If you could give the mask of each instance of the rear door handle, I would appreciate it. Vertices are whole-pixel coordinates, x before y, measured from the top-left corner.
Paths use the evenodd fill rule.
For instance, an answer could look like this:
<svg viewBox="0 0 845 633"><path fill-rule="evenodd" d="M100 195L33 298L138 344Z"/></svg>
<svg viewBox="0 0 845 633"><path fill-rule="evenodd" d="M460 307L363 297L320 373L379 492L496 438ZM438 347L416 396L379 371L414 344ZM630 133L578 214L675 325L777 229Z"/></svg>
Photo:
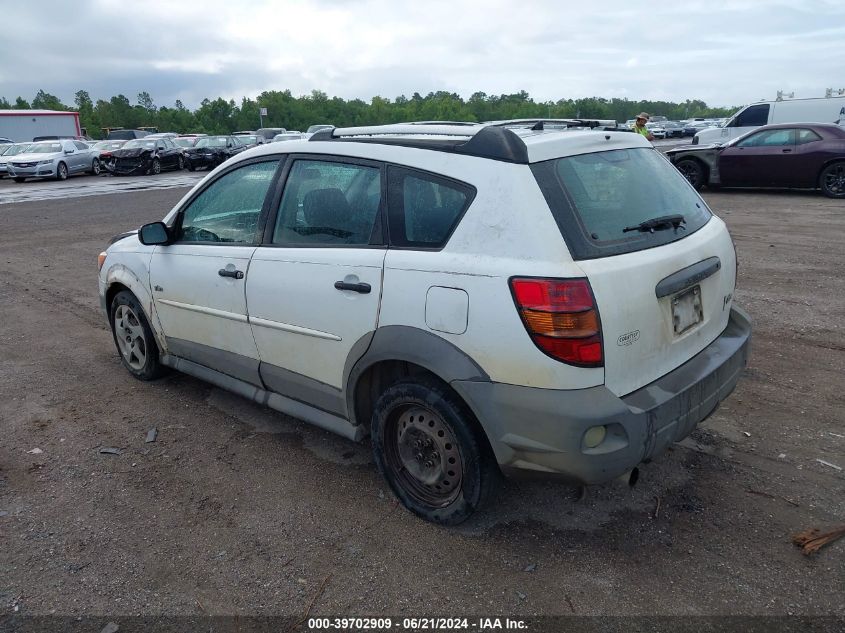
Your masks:
<svg viewBox="0 0 845 633"><path fill-rule="evenodd" d="M784 153L791 153L792 151L792 149L788 148L786 148L781 151Z"/></svg>
<svg viewBox="0 0 845 633"><path fill-rule="evenodd" d="M217 274L222 277L228 277L240 280L244 278L244 274L243 271L237 270L220 269Z"/></svg>
<svg viewBox="0 0 845 633"><path fill-rule="evenodd" d="M370 284L366 283L349 283L342 281L337 281L334 283L334 287L339 290L348 290L356 292L363 294L368 294L371 292L371 288Z"/></svg>

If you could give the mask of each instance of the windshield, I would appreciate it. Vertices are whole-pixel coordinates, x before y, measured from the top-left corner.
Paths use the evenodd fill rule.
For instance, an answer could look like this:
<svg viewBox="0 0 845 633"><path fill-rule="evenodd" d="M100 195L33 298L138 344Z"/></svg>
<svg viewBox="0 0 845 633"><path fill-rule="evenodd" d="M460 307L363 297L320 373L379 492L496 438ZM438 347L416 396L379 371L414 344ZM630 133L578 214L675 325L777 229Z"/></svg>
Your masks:
<svg viewBox="0 0 845 633"><path fill-rule="evenodd" d="M176 144L181 147L193 147L197 139L193 138L176 138L172 140Z"/></svg>
<svg viewBox="0 0 845 633"><path fill-rule="evenodd" d="M154 149L156 145L156 140L142 140L131 140L125 143L121 148L124 149L142 148L149 149Z"/></svg>
<svg viewBox="0 0 845 633"><path fill-rule="evenodd" d="M239 135L234 137L244 144L253 144L258 143L257 136L253 135Z"/></svg>
<svg viewBox="0 0 845 633"><path fill-rule="evenodd" d="M123 142L107 141L102 141L94 144L93 149L105 149L110 150L117 149L121 148L124 144Z"/></svg>
<svg viewBox="0 0 845 633"><path fill-rule="evenodd" d="M227 143L227 137L203 137L196 143L195 147L226 147Z"/></svg>
<svg viewBox="0 0 845 633"><path fill-rule="evenodd" d="M637 251L684 238L706 224L712 215L704 202L677 169L655 150L647 148L632 148L572 156L534 164L532 168L562 233L576 259L586 259ZM652 232L626 232L624 228L638 225L653 218L682 214L685 221L685 228Z"/></svg>
<svg viewBox="0 0 845 633"><path fill-rule="evenodd" d="M62 152L62 147L61 143L35 143L30 146L26 153L42 154Z"/></svg>
<svg viewBox="0 0 845 633"><path fill-rule="evenodd" d="M6 156L12 156L20 154L25 152L25 150L31 146L31 143L20 143L6 146L0 154Z"/></svg>

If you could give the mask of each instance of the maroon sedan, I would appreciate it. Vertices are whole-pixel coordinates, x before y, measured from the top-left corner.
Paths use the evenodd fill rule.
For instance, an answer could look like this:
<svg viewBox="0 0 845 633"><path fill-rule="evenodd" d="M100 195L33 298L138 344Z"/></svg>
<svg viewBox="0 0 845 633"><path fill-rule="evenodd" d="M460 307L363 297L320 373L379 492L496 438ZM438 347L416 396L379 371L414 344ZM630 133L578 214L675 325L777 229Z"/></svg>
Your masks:
<svg viewBox="0 0 845 633"><path fill-rule="evenodd" d="M753 187L819 189L828 197L845 199L845 128L832 124L814 124L793 123L762 126L724 145L684 146L669 150L665 154L694 187Z"/></svg>

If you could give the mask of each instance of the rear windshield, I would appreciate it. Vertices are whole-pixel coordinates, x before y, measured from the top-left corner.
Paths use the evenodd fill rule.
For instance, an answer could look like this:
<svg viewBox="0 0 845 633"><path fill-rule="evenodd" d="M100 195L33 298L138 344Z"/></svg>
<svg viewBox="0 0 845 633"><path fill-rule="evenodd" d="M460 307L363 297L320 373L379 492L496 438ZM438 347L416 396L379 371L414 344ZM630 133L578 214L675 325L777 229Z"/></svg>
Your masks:
<svg viewBox="0 0 845 633"><path fill-rule="evenodd" d="M531 167L574 259L588 259L621 254L650 248L682 239L705 225L711 217L709 209L683 176L655 150L648 148L634 148L584 154L537 163ZM650 231L626 230L651 219L682 214L685 221L683 228Z"/></svg>

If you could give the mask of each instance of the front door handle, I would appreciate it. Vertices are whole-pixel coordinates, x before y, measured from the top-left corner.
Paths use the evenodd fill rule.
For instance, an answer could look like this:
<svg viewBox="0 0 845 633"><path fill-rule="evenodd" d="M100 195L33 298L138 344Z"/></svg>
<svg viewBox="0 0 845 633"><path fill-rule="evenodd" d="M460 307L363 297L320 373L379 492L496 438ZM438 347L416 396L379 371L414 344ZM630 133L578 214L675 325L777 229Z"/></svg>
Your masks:
<svg viewBox="0 0 845 633"><path fill-rule="evenodd" d="M781 151L784 153L791 153L792 151L792 149L788 148L786 148Z"/></svg>
<svg viewBox="0 0 845 633"><path fill-rule="evenodd" d="M370 284L366 283L349 283L342 281L337 281L334 283L334 287L339 290L348 290L356 292L363 294L368 294L371 292L371 288Z"/></svg>
<svg viewBox="0 0 845 633"><path fill-rule="evenodd" d="M228 277L240 280L244 278L244 274L243 271L237 270L229 270L224 268L218 271L218 275L222 277Z"/></svg>

